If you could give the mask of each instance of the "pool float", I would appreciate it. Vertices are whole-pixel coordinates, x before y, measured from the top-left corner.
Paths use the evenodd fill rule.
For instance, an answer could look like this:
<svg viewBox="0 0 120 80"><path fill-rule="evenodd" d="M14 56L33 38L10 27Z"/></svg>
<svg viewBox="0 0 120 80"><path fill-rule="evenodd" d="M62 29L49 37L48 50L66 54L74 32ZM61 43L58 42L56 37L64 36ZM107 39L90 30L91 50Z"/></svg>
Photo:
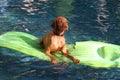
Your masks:
<svg viewBox="0 0 120 80"><path fill-rule="evenodd" d="M97 68L120 68L120 46L118 45L108 43L93 41L84 41L80 42L76 42L75 44L67 44L67 47L71 55L75 57L81 61L78 65L80 64L81 65L85 65ZM36 37L30 34L23 32L18 32L12 31L10 32L5 33L1 35L0 36L0 47L3 47L15 50L28 55L37 57L38 58L44 60L50 61L50 58L44 54L44 50L39 44L39 38ZM72 63L72 61L62 55L61 52L57 52L57 54L54 54L58 61L59 62L67 62Z"/></svg>

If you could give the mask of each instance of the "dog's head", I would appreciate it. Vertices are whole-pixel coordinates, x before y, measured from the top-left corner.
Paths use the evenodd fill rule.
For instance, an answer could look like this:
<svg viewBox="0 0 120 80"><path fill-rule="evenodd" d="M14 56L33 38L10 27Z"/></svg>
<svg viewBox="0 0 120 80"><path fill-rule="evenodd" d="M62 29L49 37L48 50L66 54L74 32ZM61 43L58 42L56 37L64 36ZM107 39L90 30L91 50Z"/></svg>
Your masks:
<svg viewBox="0 0 120 80"><path fill-rule="evenodd" d="M61 16L58 16L58 17L54 19L51 25L54 31L56 31L56 33L67 31L68 31L68 21L65 17Z"/></svg>

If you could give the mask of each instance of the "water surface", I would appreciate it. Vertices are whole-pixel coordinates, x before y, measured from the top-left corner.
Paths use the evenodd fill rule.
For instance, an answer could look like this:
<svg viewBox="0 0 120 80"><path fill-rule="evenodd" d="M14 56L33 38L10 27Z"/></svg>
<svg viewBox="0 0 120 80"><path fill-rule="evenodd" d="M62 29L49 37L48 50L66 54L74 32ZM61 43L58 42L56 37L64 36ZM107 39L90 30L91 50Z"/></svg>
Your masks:
<svg viewBox="0 0 120 80"><path fill-rule="evenodd" d="M66 40L67 44L74 43L77 41L86 41L90 40L106 42L112 43L120 45L120 41L119 43L120 38L119 33L120 35L120 0L1 0L0 3L0 34L2 34L9 31L21 31L29 33L38 37L41 37L51 30L51 23L55 17L59 16L60 15L65 16L69 21L69 31L65 33ZM57 70L54 68L58 67L62 67L63 63L59 64L55 66L50 64L50 62L46 62L33 57L30 57L22 54L15 51L3 48L0 48L0 80L119 80L120 78L120 69L96 69L86 66L71 64L70 64L63 70Z"/></svg>

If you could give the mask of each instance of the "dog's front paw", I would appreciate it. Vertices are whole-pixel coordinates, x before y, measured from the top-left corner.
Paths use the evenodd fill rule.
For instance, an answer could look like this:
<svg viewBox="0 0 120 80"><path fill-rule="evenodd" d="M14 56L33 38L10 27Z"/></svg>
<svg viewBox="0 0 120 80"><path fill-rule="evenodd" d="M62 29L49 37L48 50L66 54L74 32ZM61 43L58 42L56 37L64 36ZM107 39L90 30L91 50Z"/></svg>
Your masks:
<svg viewBox="0 0 120 80"><path fill-rule="evenodd" d="M54 64L54 65L58 63L55 59L54 61L53 59L52 64Z"/></svg>
<svg viewBox="0 0 120 80"><path fill-rule="evenodd" d="M74 59L73 62L76 63L80 63L80 60L78 59Z"/></svg>

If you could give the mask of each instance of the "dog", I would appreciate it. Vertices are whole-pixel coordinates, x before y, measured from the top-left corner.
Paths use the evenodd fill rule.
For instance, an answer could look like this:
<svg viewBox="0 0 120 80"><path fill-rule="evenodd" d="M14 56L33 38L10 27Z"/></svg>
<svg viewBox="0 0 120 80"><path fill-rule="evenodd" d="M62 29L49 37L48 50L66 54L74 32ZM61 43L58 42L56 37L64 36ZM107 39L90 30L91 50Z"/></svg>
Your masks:
<svg viewBox="0 0 120 80"><path fill-rule="evenodd" d="M68 26L69 28L68 24L68 20L64 17L62 16L58 16L58 17L54 19L51 25L51 28L52 26L53 30L47 34L41 39L40 40L40 44L43 45L44 49L45 47L45 54L50 57L52 64L57 64L58 63L56 59L52 54L54 52L61 51L65 57L66 56L68 58L69 58L75 63L79 63L80 61L81 60L77 59L70 55L68 50L67 50L64 36L64 32L68 31Z"/></svg>

